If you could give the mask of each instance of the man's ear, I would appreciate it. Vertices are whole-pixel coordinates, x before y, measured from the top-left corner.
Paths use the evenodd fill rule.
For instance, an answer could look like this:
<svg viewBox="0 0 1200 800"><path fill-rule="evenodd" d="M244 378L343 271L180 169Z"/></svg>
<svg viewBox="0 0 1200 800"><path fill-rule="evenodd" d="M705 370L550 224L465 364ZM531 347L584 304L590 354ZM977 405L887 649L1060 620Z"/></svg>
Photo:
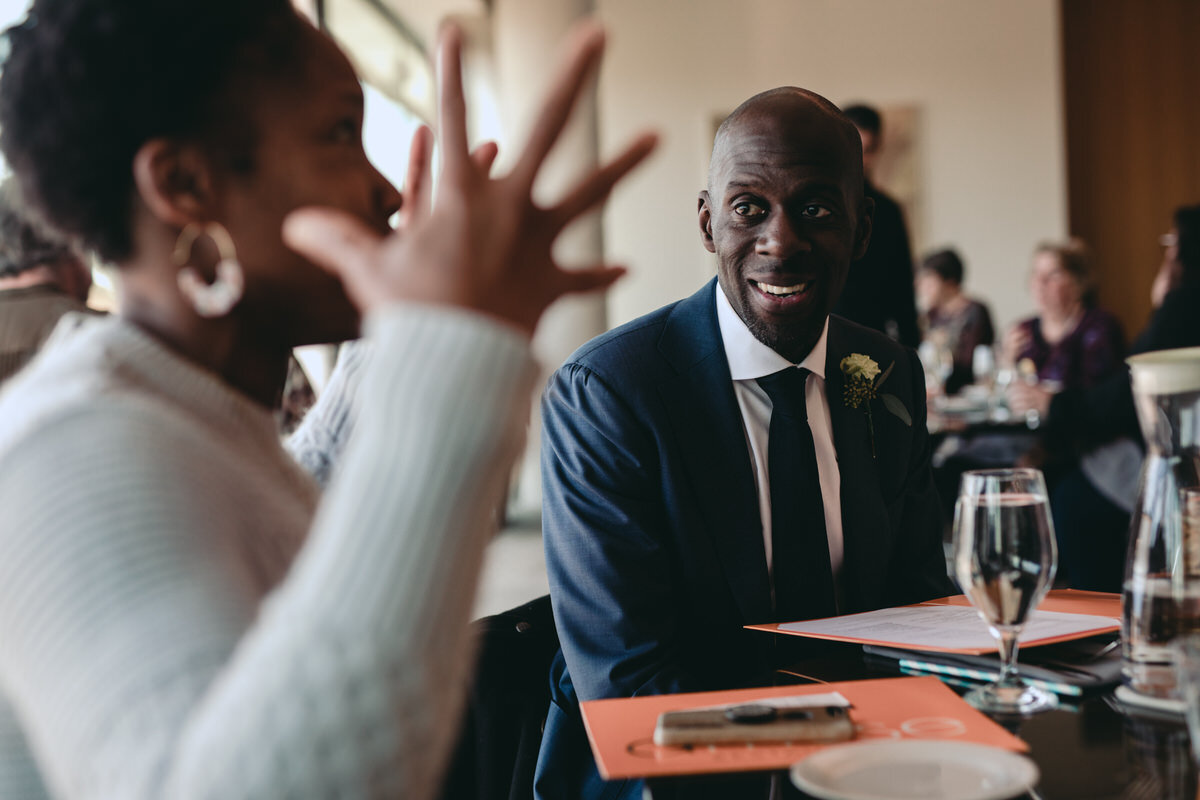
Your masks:
<svg viewBox="0 0 1200 800"><path fill-rule="evenodd" d="M872 232L873 216L875 205L873 198L864 198L863 203L856 230L856 239L853 260L857 260L863 257L867 250Z"/></svg>
<svg viewBox="0 0 1200 800"><path fill-rule="evenodd" d="M211 217L212 189L212 176L207 161L195 147L157 138L145 142L135 154L132 165L134 182L138 195L153 216L169 226L181 228L192 222Z"/></svg>
<svg viewBox="0 0 1200 800"><path fill-rule="evenodd" d="M715 253L715 244L712 233L711 210L709 206L709 194L707 190L703 190L699 193L698 202L698 220L704 246L710 252Z"/></svg>

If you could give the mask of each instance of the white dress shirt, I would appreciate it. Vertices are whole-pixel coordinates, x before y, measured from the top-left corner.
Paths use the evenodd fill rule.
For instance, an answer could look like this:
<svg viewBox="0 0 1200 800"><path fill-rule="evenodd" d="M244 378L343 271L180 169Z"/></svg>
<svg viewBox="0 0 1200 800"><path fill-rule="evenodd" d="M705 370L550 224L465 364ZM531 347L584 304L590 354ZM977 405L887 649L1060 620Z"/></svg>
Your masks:
<svg viewBox="0 0 1200 800"><path fill-rule="evenodd" d="M813 439L824 510L828 548L835 587L839 587L844 553L840 498L840 475L833 438L829 406L825 391L825 368L828 326L827 317L820 338L804 360L795 365L756 338L733 309L719 283L715 290L718 323L750 452L758 494L768 572L772 563L772 522L767 453L772 402L756 380L791 366L800 366L810 371L805 388L807 416Z"/></svg>

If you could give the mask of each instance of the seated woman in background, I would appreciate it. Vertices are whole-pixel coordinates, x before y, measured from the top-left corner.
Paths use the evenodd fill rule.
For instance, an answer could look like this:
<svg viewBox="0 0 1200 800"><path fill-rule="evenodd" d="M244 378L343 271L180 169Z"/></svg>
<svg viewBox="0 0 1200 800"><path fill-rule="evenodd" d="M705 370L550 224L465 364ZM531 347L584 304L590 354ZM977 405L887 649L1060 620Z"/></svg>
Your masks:
<svg viewBox="0 0 1200 800"><path fill-rule="evenodd" d="M361 140L363 93L345 55L282 0L36 0L25 22L10 30L0 85L0 146L28 201L53 225L118 267L120 314L107 318L76 318L0 397L0 798L428 798L434 796L453 740L471 660L468 621L483 550L525 426L536 374L528 340L544 308L565 292L606 287L619 269L561 270L551 249L562 228L596 204L654 145L644 136L611 163L586 174L558 205L535 206L529 190L603 49L595 26L580 30L511 174L490 180L494 146L469 153L459 64L461 33L448 28L439 46L439 124L442 171L434 203L425 166L432 144L427 128L414 139L406 202L366 159ZM355 391L356 427L325 496L280 446L272 416L292 347L357 336L361 314L375 346Z"/></svg>
<svg viewBox="0 0 1200 800"><path fill-rule="evenodd" d="M1016 368L1027 382L1038 381L1052 390L1093 386L1120 365L1124 352L1124 339L1119 323L1111 314L1095 307L1086 251L1081 242L1074 240L1065 244L1044 243L1035 250L1031 280L1031 291L1038 314L1016 324L1005 337L1002 360Z"/></svg>
<svg viewBox="0 0 1200 800"><path fill-rule="evenodd" d="M1014 386L1011 401L1019 414L1032 408L1045 421L1039 430L1047 457L1070 465L1056 474L1050 500L1059 544L1060 572L1073 588L1119 592L1123 582L1129 530L1142 458L1141 434L1135 410L1129 370L1119 368L1095 386L1070 388L1054 394L1038 386ZM1163 238L1163 259L1150 292L1154 310L1146 326L1130 346L1131 354L1200 345L1200 233L1200 204L1175 209L1172 231Z"/></svg>
<svg viewBox="0 0 1200 800"><path fill-rule="evenodd" d="M916 277L916 292L918 305L923 315L923 339L952 354L953 368L943 387L946 394L953 394L974 380L973 363L975 348L980 345L991 345L994 340L994 331L990 315L986 305L965 295L962 290L964 266L957 252L952 249L944 249L926 255Z"/></svg>

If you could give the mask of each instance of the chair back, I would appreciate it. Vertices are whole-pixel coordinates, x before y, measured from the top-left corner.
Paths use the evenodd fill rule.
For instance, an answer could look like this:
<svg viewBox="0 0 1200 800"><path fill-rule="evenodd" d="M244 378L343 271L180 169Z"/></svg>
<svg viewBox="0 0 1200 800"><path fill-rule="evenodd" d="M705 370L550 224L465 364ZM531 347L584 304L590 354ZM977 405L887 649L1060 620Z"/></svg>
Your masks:
<svg viewBox="0 0 1200 800"><path fill-rule="evenodd" d="M533 797L533 778L550 697L549 668L559 646L548 594L508 611L475 621L480 637L479 655L460 737L443 786L442 800L528 800Z"/></svg>

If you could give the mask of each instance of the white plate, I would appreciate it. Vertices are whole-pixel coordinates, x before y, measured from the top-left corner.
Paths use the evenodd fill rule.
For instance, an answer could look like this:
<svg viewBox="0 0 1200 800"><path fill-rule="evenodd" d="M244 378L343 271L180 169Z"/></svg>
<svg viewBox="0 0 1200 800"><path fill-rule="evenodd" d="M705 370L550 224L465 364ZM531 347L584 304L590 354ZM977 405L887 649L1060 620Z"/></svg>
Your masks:
<svg viewBox="0 0 1200 800"><path fill-rule="evenodd" d="M791 777L797 787L814 797L824 800L902 800L908 798L924 800L1002 800L1019 795L1035 785L1039 777L1038 769L1030 759L1006 750L972 743L925 740L884 740L827 748L792 766Z"/></svg>

